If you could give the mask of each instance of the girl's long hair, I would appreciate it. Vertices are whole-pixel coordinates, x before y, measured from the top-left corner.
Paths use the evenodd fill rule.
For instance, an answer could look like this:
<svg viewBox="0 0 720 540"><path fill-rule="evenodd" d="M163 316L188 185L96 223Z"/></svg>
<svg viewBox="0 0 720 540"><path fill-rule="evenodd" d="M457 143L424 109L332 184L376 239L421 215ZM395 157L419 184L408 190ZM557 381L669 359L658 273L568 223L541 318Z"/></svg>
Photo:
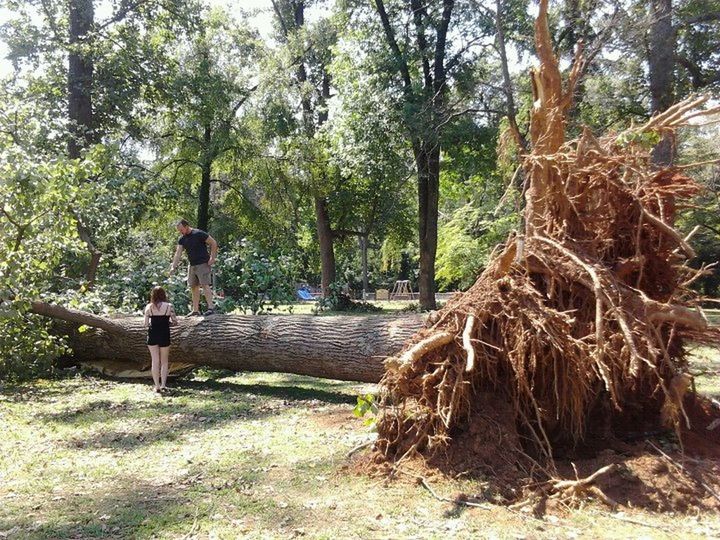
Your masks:
<svg viewBox="0 0 720 540"><path fill-rule="evenodd" d="M150 301L157 307L159 307L161 303L167 301L167 297L166 292L163 287L159 286L155 286L151 291L150 297Z"/></svg>

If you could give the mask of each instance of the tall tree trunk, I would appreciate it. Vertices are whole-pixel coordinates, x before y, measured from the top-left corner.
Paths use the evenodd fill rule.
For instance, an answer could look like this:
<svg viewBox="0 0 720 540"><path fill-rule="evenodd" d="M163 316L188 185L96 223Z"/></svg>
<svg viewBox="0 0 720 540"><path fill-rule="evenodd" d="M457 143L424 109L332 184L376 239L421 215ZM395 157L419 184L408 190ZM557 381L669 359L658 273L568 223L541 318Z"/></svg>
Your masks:
<svg viewBox="0 0 720 540"><path fill-rule="evenodd" d="M370 382L378 382L384 373L383 361L386 355L398 352L409 338L424 325L424 316L384 316L370 317L348 316L325 317L307 316L259 316L217 315L206 319L181 318L178 326L172 328L171 362L177 362L243 371L285 372L334 379ZM84 333L70 331L70 342L77 361L111 360L128 364L128 368L144 369L149 365L150 357L145 343L147 332L140 317L108 319L91 314L36 301L31 310L40 315L94 327Z"/></svg>
<svg viewBox="0 0 720 540"><path fill-rule="evenodd" d="M330 290L330 284L335 281L336 271L333 243L333 237L327 205L327 200L323 197L315 197L314 201L316 220L316 226L319 244L321 260L321 287L323 297L328 297Z"/></svg>
<svg viewBox="0 0 720 540"><path fill-rule="evenodd" d="M88 39L94 23L94 10L92 0L69 0L69 37L68 104L69 135L68 146L68 154L71 159L79 158L82 150L95 142L96 138L92 104L92 91L94 66Z"/></svg>
<svg viewBox="0 0 720 540"><path fill-rule="evenodd" d="M435 261L437 246L439 194L439 161L440 149L437 143L428 148L427 143L422 143L415 154L416 165L418 169L418 191L420 263L418 281L420 307L425 310L432 310L436 308L435 295Z"/></svg>
<svg viewBox="0 0 720 540"><path fill-rule="evenodd" d="M204 129L203 139L204 147L204 152L201 170L201 182L199 187L198 198L197 227L202 230L207 231L209 226L210 189L212 165L213 160L211 150L212 129L208 124Z"/></svg>
<svg viewBox="0 0 720 540"><path fill-rule="evenodd" d="M92 103L92 97L94 66L88 40L94 24L94 9L92 0L69 0L69 31L68 82L67 96L68 100L68 156L72 159L80 159L83 150L97 141L97 136ZM86 287L93 288L102 253L95 247L91 232L85 225L82 218L74 208L70 210L76 221L76 226L79 237L87 246L90 258L85 273Z"/></svg>
<svg viewBox="0 0 720 540"><path fill-rule="evenodd" d="M672 105L674 100L674 74L676 41L672 21L672 0L650 0L650 9L652 20L649 33L648 46L648 70L651 99L651 112L655 114L664 111ZM671 165L675 157L675 141L673 135L665 135L653 150L652 157L654 163L659 166Z"/></svg>
<svg viewBox="0 0 720 540"><path fill-rule="evenodd" d="M315 193L313 197L321 263L321 289L323 297L328 297L330 284L335 281L336 273L334 250L334 238L326 198L320 193ZM323 65L322 84L319 93L321 100L320 110L315 110L305 87L308 77L303 57L301 58L296 71L296 76L301 94L301 102L303 122L305 134L309 141L313 140L317 128L321 126L327 121L328 113L325 106L330 96L330 79ZM301 0L292 2L294 28L297 32L302 29L305 21L304 16L305 1ZM273 3L280 22L287 38L290 32L284 22L279 8ZM317 126L315 122L315 112L317 112ZM326 171L320 173L325 175Z"/></svg>
<svg viewBox="0 0 720 540"><path fill-rule="evenodd" d="M428 20L422 4L414 0L410 3L412 19L414 23L419 54L422 65L422 98L418 98L412 79L408 59L398 43L383 0L373 0L380 19L386 40L396 61L398 72L401 77L405 107L415 110L420 109L429 113L422 119L424 134L418 134L417 115L406 125L413 148L418 177L418 197L420 265L418 281L421 307L427 310L435 309L435 261L437 246L437 228L439 203L440 139L442 128L447 119L444 105L447 77L445 61L448 32L455 0L442 0L443 7L440 21L436 24ZM430 50L432 41L426 38L426 31L432 27L435 31L434 50Z"/></svg>
<svg viewBox="0 0 720 540"><path fill-rule="evenodd" d="M334 241L335 235L332 231L327 198L315 196L315 210L321 260L321 285L323 297L329 296L329 285L336 280L336 265L334 251ZM323 66L322 86L320 90L321 102L321 109L318 113L318 127L322 126L328 119L328 112L326 107L327 101L330 96L330 79ZM322 170L323 178L326 178L327 170Z"/></svg>
<svg viewBox="0 0 720 540"><path fill-rule="evenodd" d="M362 280L363 294L362 299L365 300L367 292L369 291L368 264L368 235L359 235L359 241L361 253L361 264Z"/></svg>

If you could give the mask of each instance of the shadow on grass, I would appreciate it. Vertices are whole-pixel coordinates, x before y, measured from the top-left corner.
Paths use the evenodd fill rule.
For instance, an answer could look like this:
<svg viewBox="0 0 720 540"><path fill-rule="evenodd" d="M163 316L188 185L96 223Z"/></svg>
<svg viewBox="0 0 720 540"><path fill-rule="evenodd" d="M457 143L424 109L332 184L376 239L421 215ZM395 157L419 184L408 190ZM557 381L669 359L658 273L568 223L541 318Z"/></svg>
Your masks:
<svg viewBox="0 0 720 540"><path fill-rule="evenodd" d="M61 496L49 497L30 512L15 512L4 516L0 510L0 531L9 532L8 538L28 539L101 538L154 538L161 537L184 538L206 537L202 529L218 527L234 535L222 537L241 537L248 529L235 529L245 517L249 519L256 533L263 532L263 539L273 529L280 528L273 537L290 537L292 525L307 525L312 518L304 505L305 497L296 497L292 486L287 493L278 489L268 490L266 482L276 466L271 456L251 451L236 456L233 462L214 468L205 463L182 470L175 478L138 478L124 475L120 468L110 486L98 486L81 494L69 489ZM311 472L333 468L332 460L313 460L318 467ZM305 494L308 486L302 483L298 486ZM311 479L311 488L321 483Z"/></svg>
<svg viewBox="0 0 720 540"><path fill-rule="evenodd" d="M195 534L198 520L207 521L215 510L212 503L207 500L207 494L219 492L218 479L205 480L203 470L186 471L174 481L161 478L156 481L123 476L120 470L110 489L102 488L81 494L68 492L65 496L48 499L37 512L17 513L10 518L0 519L0 530L4 530L10 538L34 539L93 538L155 538L159 535L176 537L188 537ZM241 471L250 471L258 462L258 456L250 454L237 465ZM273 511L268 505L247 504L248 508L262 516ZM222 484L239 491L235 481Z"/></svg>
<svg viewBox="0 0 720 540"><path fill-rule="evenodd" d="M54 385L40 386L37 381L32 383L16 383L4 385L0 384L0 395L6 400L11 402L22 403L31 401L36 402L43 402L54 401L56 398L66 396L68 392L68 388L60 385Z"/></svg>
<svg viewBox="0 0 720 540"><path fill-rule="evenodd" d="M313 381L311 388L289 384L285 385L282 380L279 384L247 383L242 383L218 380L199 381L185 380L180 380L175 382L170 395L190 395L196 390L209 389L231 394L249 394L298 402L309 401L316 401L334 404L355 404L357 395L349 390L337 390L337 384Z"/></svg>
<svg viewBox="0 0 720 540"><path fill-rule="evenodd" d="M130 450L160 442L175 441L190 433L200 432L219 427L229 422L251 421L279 415L298 407L310 409L321 407L326 404L353 404L357 396L345 392L295 386L275 386L257 383L249 384L215 380L203 381L181 381L175 382L168 395L149 401L126 398L121 401L113 401L102 397L75 407L38 414L34 417L45 423L92 428L93 434L82 430L64 441L65 446L72 449L83 448L104 448L120 450Z"/></svg>
<svg viewBox="0 0 720 540"><path fill-rule="evenodd" d="M110 412L114 414L131 413L135 411L170 413L174 411L183 412L191 411L201 416L215 415L232 416L239 411L248 411L252 417L257 413L255 405L262 405L253 398L258 396L300 403L306 402L336 404L355 404L357 393L349 389L336 388L343 383L311 381L312 387L296 386L280 381L276 384L250 383L246 384L215 379L202 381L192 380L177 380L163 397L158 396L157 402L136 401L126 398L121 401L102 399L89 402L75 408L58 411L38 416L41 420L59 422L69 422L101 420ZM192 404L178 403L178 399L195 397L212 398L211 406L198 407ZM65 395L67 390L61 390L51 395ZM306 382L290 380L286 382Z"/></svg>

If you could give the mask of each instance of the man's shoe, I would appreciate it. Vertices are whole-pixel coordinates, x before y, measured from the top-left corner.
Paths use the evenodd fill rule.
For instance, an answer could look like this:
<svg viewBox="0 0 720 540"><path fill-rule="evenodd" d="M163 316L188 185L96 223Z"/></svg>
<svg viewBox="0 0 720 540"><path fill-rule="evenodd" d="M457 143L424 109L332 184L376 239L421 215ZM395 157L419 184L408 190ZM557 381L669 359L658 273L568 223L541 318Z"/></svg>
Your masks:
<svg viewBox="0 0 720 540"><path fill-rule="evenodd" d="M198 311L191 311L193 312L188 313L187 317L196 317L201 316L201 313Z"/></svg>
<svg viewBox="0 0 720 540"><path fill-rule="evenodd" d="M208 316L216 314L214 309L209 309L203 313L203 316Z"/></svg>

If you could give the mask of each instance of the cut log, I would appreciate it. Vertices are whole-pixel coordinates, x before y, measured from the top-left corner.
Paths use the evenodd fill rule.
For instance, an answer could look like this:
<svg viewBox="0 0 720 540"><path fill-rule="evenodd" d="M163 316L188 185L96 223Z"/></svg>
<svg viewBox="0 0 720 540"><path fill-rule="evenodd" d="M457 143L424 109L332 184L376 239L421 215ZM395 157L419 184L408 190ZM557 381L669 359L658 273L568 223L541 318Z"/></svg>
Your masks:
<svg viewBox="0 0 720 540"><path fill-rule="evenodd" d="M171 362L243 371L283 372L333 379L378 383L384 373L383 358L400 351L410 337L424 326L424 315L384 316L315 316L309 315L277 316L215 315L207 318L179 318L179 325L172 328ZM113 361L114 365L127 363L128 369L146 370L151 360L145 341L147 333L142 317L107 318L36 301L31 307L34 313L73 323L93 327L81 332L75 326L68 334L75 358L79 362Z"/></svg>

